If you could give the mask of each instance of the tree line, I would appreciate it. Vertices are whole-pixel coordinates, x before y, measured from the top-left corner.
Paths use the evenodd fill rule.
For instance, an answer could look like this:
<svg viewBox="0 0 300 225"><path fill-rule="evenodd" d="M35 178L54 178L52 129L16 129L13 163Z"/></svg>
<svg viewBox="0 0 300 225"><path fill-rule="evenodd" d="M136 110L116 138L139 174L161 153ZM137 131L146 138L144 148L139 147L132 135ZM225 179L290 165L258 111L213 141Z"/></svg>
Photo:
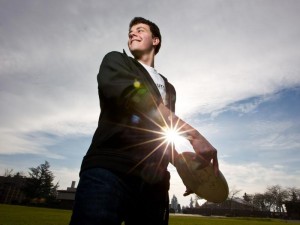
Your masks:
<svg viewBox="0 0 300 225"><path fill-rule="evenodd" d="M50 165L48 161L45 162L36 167L29 168L28 176L26 176L21 172L14 173L13 170L6 170L4 176L6 177L23 180L22 190L28 200L33 199L41 199L47 202L55 201L57 195L57 191L59 187L59 183L54 183L54 179L55 177L53 173L50 169ZM300 202L300 189L295 187L288 187L284 188L279 185L273 185L266 188L265 192L252 194L244 193L242 199L249 205L253 207L253 210L265 211L269 211L281 213L285 211L284 206L286 202ZM174 212L181 212L181 207L175 195L174 195L171 200L170 204L172 209L174 209ZM227 201L229 201L230 205L241 191L235 188L231 188ZM200 198L196 194L194 198L195 199L191 198L189 208L199 207L197 202Z"/></svg>
<svg viewBox="0 0 300 225"><path fill-rule="evenodd" d="M55 177L53 173L50 169L50 165L48 161L44 161L46 162L38 166L29 168L28 176L25 176L23 172L18 172L14 173L12 169L10 170L6 169L3 177L11 178L18 183L22 183L21 187L21 191L26 195L26 201L30 201L34 199L38 199L39 201L46 202L51 202L55 201L57 195L57 191L60 183L54 183L54 179Z"/></svg>
<svg viewBox="0 0 300 225"><path fill-rule="evenodd" d="M300 199L300 189L295 187L288 187L284 188L279 185L275 185L271 186L268 186L263 193L259 193L251 194L245 193L240 197L236 196L243 190L239 190L233 187L231 189L227 199L223 204L215 204L217 209L223 207L230 211L234 208L238 210L237 205L233 206L233 202L238 199L243 200L244 207L240 209L254 211L274 213L277 213L278 215L282 215L287 212L287 204L289 204L289 207L299 207ZM189 206L181 206L178 201L176 196L175 195L171 198L170 207L170 212L179 213L187 209L192 209L201 208L201 205L198 204L198 200L203 199L196 195L190 198L190 202ZM215 207L210 203L205 203L203 208L210 207ZM297 205L291 204L289 203L297 203ZM242 205L239 206L242 207Z"/></svg>
<svg viewBox="0 0 300 225"><path fill-rule="evenodd" d="M278 185L272 185L274 186L269 186L264 193L256 193L251 195L251 194L244 193L243 198L245 201L257 209L261 211L269 211L281 213L285 212L285 210L283 206L288 202L296 202L300 201L300 189L295 187L291 187L283 188L282 186Z"/></svg>
<svg viewBox="0 0 300 225"><path fill-rule="evenodd" d="M243 199L247 205L252 207L252 210L258 211L271 212L275 212L280 214L287 211L284 207L288 202L291 203L300 202L300 188L292 187L288 187L284 188L277 184L278 185L268 186L263 193L259 193L251 194L246 193L239 199ZM242 191L233 187L230 191L227 200L229 203L229 209L231 209L233 201L237 199L237 195ZM190 208L197 207L201 207L196 203L201 198L195 195L195 198L190 198Z"/></svg>

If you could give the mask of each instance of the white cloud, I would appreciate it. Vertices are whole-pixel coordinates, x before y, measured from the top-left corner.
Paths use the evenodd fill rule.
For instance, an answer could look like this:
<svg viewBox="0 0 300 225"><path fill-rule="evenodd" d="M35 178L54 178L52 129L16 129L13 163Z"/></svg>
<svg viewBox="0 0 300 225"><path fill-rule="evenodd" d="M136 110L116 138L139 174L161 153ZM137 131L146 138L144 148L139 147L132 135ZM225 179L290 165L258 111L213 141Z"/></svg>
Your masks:
<svg viewBox="0 0 300 225"><path fill-rule="evenodd" d="M34 136L28 135L14 131L6 131L0 130L1 134L0 150L0 154L10 155L15 154L35 154L44 155L45 157L58 159L62 159L64 157L60 155L50 152L47 148L47 146L54 144L54 143L52 139L41 136Z"/></svg>
<svg viewBox="0 0 300 225"><path fill-rule="evenodd" d="M57 167L52 170L52 171L55 177L55 183L59 182L59 190L65 190L68 188L66 187L71 187L72 181L75 181L76 183L76 187L77 187L79 180L79 167L78 170L71 169L67 167Z"/></svg>
<svg viewBox="0 0 300 225"><path fill-rule="evenodd" d="M300 42L296 38L300 32L293 21L297 18L296 10L300 6L293 1L283 4L279 2L271 2L265 1L258 4L251 2L244 2L237 4L232 1L218 9L218 3L213 8L207 7L207 13L193 17L193 21L184 21L190 25L198 26L200 30L193 30L189 25L175 31L167 30L166 35L168 48L159 62L163 71L176 86L178 94L178 113L182 114L192 112L196 109L204 113L221 109L227 105L246 98L274 93L280 89L300 85L299 68L296 63L299 59ZM193 9L202 11L195 5ZM183 18L179 18L173 22L178 22ZM173 56L168 58L169 54Z"/></svg>
<svg viewBox="0 0 300 225"><path fill-rule="evenodd" d="M290 149L294 150L300 148L300 134L298 130L299 126L298 122L289 119L281 121L263 121L261 120L255 121L248 125L249 133L252 137L251 139L252 145L261 150L280 151L284 151Z"/></svg>
<svg viewBox="0 0 300 225"><path fill-rule="evenodd" d="M34 95L33 93L26 93L19 95L8 93L3 93L0 98L3 108L0 121L2 125L0 131L1 135L0 150L0 154L23 154L27 153L32 154L38 154L53 158L61 157L48 151L47 147L56 144L55 137L75 135L82 135L80 136L92 135L97 125L98 114L100 110L98 105L97 94L95 92L95 98L90 101L86 101L84 92L81 96L76 96L76 100L72 97L72 93L67 93L61 92L61 98L59 93L55 93L55 99L43 94ZM52 134L54 137L46 137L44 133Z"/></svg>
<svg viewBox="0 0 300 225"><path fill-rule="evenodd" d="M258 163L240 164L233 165L222 162L221 165L221 169L227 180L230 187L234 186L238 189L242 189L242 193L246 192L250 194L253 194L257 192L262 193L265 191L268 186L276 185L280 185L284 187L288 187L299 186L300 182L298 178L300 172L299 170L293 171L286 171L284 165L274 165L273 167L265 166L262 164Z"/></svg>
<svg viewBox="0 0 300 225"><path fill-rule="evenodd" d="M263 138L257 140L257 146L261 149L275 151L284 151L290 149L298 149L300 148L300 144L299 142L300 138L300 134L298 133L294 134L276 133L272 133L274 134L270 134Z"/></svg>

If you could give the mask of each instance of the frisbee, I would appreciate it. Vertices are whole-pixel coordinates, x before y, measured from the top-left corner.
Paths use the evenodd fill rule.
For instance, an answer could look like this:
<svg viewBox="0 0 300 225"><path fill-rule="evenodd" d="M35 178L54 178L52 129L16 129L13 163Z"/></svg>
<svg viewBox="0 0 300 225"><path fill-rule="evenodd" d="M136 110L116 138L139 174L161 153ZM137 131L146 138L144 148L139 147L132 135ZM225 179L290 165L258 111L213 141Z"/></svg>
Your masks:
<svg viewBox="0 0 300 225"><path fill-rule="evenodd" d="M227 182L224 176L220 170L218 176L215 175L213 167L211 162L208 166L203 168L202 164L203 160L196 153L190 152L184 152L176 156L175 162L175 166L180 177L187 188L191 189L194 193L200 197L205 199L210 202L216 203L220 203L226 200L229 194L229 190Z"/></svg>

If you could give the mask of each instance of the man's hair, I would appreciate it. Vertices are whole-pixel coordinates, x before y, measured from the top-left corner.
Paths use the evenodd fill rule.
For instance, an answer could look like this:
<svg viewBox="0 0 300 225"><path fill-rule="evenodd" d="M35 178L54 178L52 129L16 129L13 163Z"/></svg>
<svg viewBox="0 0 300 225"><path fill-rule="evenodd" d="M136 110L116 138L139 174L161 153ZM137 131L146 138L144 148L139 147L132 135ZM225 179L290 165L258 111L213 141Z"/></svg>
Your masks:
<svg viewBox="0 0 300 225"><path fill-rule="evenodd" d="M155 37L159 38L160 42L159 43L156 47L155 50L155 54L157 54L158 53L161 46L162 38L160 32L160 31L157 25L149 20L146 19L141 17L134 17L131 21L129 25L129 30L135 25L140 23L148 25L150 28L151 34L152 32L153 37Z"/></svg>

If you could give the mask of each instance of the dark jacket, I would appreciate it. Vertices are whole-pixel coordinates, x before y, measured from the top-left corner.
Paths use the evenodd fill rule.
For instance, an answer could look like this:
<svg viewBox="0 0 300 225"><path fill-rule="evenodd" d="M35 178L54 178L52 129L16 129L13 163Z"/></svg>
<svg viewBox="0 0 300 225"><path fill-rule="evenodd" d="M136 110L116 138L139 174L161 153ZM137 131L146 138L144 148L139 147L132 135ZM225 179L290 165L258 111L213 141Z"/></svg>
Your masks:
<svg viewBox="0 0 300 225"><path fill-rule="evenodd" d="M158 115L157 106L162 100L160 93L148 72L137 60L127 56L125 52L110 52L103 58L97 78L101 112L99 118L98 127L95 132L91 145L82 163L81 171L90 168L100 167L121 173L138 175L147 180L157 176L163 171L165 171L169 162L170 152L170 148L167 148L162 139L161 128L164 123L162 119L153 121L154 115ZM174 87L163 77L166 85L167 99L167 106L170 110L175 111L175 103L176 95Z"/></svg>

